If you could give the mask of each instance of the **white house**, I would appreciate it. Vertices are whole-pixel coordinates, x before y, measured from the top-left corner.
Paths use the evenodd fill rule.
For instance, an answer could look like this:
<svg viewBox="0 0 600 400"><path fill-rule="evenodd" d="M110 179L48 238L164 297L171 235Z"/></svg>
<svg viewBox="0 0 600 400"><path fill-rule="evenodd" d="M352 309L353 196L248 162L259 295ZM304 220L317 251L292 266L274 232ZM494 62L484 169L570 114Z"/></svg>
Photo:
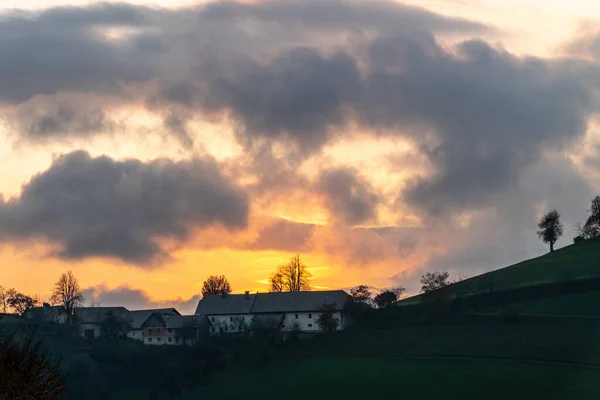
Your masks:
<svg viewBox="0 0 600 400"><path fill-rule="evenodd" d="M322 331L317 322L320 313L319 309L326 304L332 308L334 317L338 322L337 329L342 330L346 328L349 322L343 311L345 302L349 295L340 289L334 291L322 291L288 292L245 294L215 295L208 296L199 301L196 311L196 316L206 316L211 325L210 330L212 334L229 333L237 333L266 325L284 332L297 330L306 333L316 333Z"/></svg>

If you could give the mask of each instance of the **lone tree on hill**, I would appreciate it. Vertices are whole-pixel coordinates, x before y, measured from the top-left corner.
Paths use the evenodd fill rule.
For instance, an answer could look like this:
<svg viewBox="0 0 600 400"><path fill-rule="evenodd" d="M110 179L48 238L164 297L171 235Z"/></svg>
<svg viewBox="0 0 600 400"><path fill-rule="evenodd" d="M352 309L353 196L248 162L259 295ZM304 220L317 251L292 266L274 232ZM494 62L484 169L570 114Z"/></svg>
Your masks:
<svg viewBox="0 0 600 400"><path fill-rule="evenodd" d="M540 239L545 243L550 244L550 252L554 251L554 245L559 237L563 235L563 226L560 220L560 214L554 209L543 216L538 224L539 229L537 233Z"/></svg>
<svg viewBox="0 0 600 400"><path fill-rule="evenodd" d="M271 277L269 281L271 286L270 289L271 292L289 292L310 291L310 279L312 275L308 270L306 265L301 260L299 255L296 256L292 257L288 263L279 266L276 271Z"/></svg>
<svg viewBox="0 0 600 400"><path fill-rule="evenodd" d="M205 297L211 295L225 295L230 294L232 290L231 286L223 274L219 276L210 276L204 281L202 289L202 296Z"/></svg>
<svg viewBox="0 0 600 400"><path fill-rule="evenodd" d="M422 286L421 288L421 292L425 293L437 290L447 286L450 284L449 280L450 276L448 272L428 272L421 276L420 282Z"/></svg>
<svg viewBox="0 0 600 400"><path fill-rule="evenodd" d="M596 196L592 201L591 209L589 210L591 214L588 218L583 228L580 228L582 236L586 239L600 235L600 196Z"/></svg>
<svg viewBox="0 0 600 400"><path fill-rule="evenodd" d="M62 274L59 279L55 284L52 296L50 300L53 304L62 306L65 310L69 321L71 321L74 309L76 307L82 306L85 300L78 282L71 270L67 272Z"/></svg>

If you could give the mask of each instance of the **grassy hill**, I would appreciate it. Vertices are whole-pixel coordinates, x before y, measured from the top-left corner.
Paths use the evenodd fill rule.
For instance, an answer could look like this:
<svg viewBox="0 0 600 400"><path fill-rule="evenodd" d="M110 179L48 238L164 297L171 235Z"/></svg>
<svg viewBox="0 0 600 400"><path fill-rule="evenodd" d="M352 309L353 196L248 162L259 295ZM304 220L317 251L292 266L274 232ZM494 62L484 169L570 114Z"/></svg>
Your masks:
<svg viewBox="0 0 600 400"><path fill-rule="evenodd" d="M466 296L494 291L502 291L551 283L556 282L578 280L600 277L600 236L564 247L551 253L477 276L471 278L456 284L456 289L458 289ZM398 301L396 305L400 306L418 304L421 300L422 294Z"/></svg>

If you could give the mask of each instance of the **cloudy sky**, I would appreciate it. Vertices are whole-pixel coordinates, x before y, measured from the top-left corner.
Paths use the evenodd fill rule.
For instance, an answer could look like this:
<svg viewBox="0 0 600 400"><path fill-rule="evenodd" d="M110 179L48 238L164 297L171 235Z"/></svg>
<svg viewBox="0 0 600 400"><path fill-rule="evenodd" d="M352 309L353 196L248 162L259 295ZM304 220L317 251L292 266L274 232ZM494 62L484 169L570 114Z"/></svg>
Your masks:
<svg viewBox="0 0 600 400"><path fill-rule="evenodd" d="M347 287L363 283L380 289L401 284L416 292L423 271L444 270L468 276L546 253L547 249L536 237L536 219L553 207L562 214L566 232L558 246L570 244L575 223L584 221L591 198L600 191L600 136L597 123L600 82L600 3L584 0L413 0L401 2L370 0L143 1L99 3L86 1L6 0L0 10L0 284L46 299L59 273L71 269L85 287L88 303L139 307L172 305L190 313L206 276L226 274L236 292L267 290L266 280L277 265L299 253L311 269L315 289Z"/></svg>

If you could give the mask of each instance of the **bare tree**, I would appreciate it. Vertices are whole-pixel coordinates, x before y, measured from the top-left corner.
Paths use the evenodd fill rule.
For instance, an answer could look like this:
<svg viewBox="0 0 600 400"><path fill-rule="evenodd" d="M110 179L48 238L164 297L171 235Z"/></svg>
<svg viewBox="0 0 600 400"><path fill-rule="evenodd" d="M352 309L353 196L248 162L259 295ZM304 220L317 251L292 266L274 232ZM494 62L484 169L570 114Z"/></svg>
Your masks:
<svg viewBox="0 0 600 400"><path fill-rule="evenodd" d="M276 271L270 279L270 292L283 292L284 287L282 274Z"/></svg>
<svg viewBox="0 0 600 400"><path fill-rule="evenodd" d="M449 285L449 277L450 277L448 272L428 272L421 276L420 282L422 286L420 291L425 293L440 289Z"/></svg>
<svg viewBox="0 0 600 400"><path fill-rule="evenodd" d="M39 302L38 297L31 297L21 293L17 292L13 289L14 290L9 290L9 296L7 300L8 305L14 310L17 314L22 315L28 310L36 306Z"/></svg>
<svg viewBox="0 0 600 400"><path fill-rule="evenodd" d="M0 286L0 313L7 313L9 307L8 302L9 294L9 290L6 290L4 287Z"/></svg>
<svg viewBox="0 0 600 400"><path fill-rule="evenodd" d="M204 281L202 289L202 296L205 297L211 295L223 295L230 294L232 290L230 284L224 275L218 276L210 276Z"/></svg>
<svg viewBox="0 0 600 400"><path fill-rule="evenodd" d="M270 279L271 289L272 292L289 292L310 291L310 279L312 275L308 270L306 265L301 260L299 255L295 255L287 264L280 265Z"/></svg>
<svg viewBox="0 0 600 400"><path fill-rule="evenodd" d="M539 238L545 243L550 244L550 252L554 251L554 245L559 237L563 235L563 226L560 220L560 214L554 209L543 216L538 224L539 229L537 233Z"/></svg>
<svg viewBox="0 0 600 400"><path fill-rule="evenodd" d="M85 300L78 282L74 275L71 271L62 274L59 279L55 284L52 296L50 300L53 304L62 306L65 310L69 321L71 321L73 313L75 307L82 306Z"/></svg>

